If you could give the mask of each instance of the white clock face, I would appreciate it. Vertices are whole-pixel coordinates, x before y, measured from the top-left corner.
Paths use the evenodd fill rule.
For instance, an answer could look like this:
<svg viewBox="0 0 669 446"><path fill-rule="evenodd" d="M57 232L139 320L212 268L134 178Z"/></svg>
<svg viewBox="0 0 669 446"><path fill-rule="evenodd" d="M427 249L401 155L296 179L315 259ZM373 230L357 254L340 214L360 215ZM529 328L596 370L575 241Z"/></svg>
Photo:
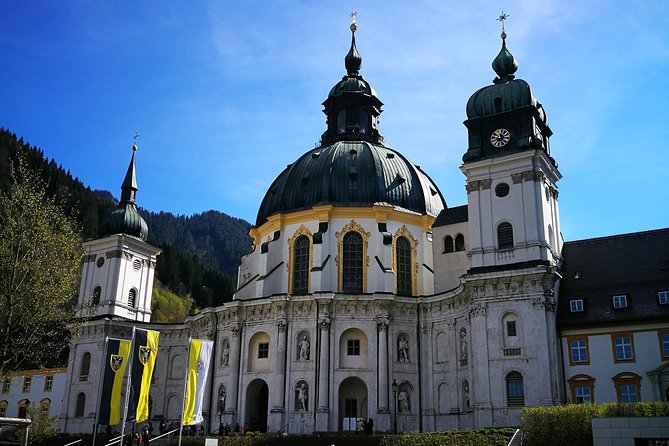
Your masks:
<svg viewBox="0 0 669 446"><path fill-rule="evenodd" d="M492 134L490 138L491 144L495 147L500 148L504 146L509 142L510 138L510 132L503 128L495 130Z"/></svg>

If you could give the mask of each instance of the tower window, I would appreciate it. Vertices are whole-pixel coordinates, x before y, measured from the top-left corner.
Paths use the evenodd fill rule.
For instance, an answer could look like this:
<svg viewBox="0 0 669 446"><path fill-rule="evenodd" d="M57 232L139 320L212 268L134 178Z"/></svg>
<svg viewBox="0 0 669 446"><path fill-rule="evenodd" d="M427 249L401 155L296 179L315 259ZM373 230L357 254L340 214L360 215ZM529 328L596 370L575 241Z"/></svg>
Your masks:
<svg viewBox="0 0 669 446"><path fill-rule="evenodd" d="M462 234L458 234L455 239L455 251L463 251L465 250L464 237Z"/></svg>
<svg viewBox="0 0 669 446"><path fill-rule="evenodd" d="M499 183L495 188L495 192L496 196L501 198L507 196L509 193L510 188L508 184L506 183Z"/></svg>
<svg viewBox="0 0 669 446"><path fill-rule="evenodd" d="M494 99L495 113L499 113L502 112L502 100L499 96Z"/></svg>
<svg viewBox="0 0 669 446"><path fill-rule="evenodd" d="M570 301L570 312L582 312L584 309L584 304L583 299L573 299L571 300Z"/></svg>
<svg viewBox="0 0 669 446"><path fill-rule="evenodd" d="M82 417L84 416L85 408L85 402L86 398L84 393L79 393L77 396L76 404L75 409L75 417Z"/></svg>
<svg viewBox="0 0 669 446"><path fill-rule="evenodd" d="M134 289L130 289L128 297L128 306L132 308L135 308L136 306L136 295L137 293L135 289L133 288Z"/></svg>
<svg viewBox="0 0 669 446"><path fill-rule="evenodd" d="M309 265L309 254L310 242L308 237L302 234L294 243L294 256L293 260L294 264L293 281L293 293L299 295L308 293Z"/></svg>
<svg viewBox="0 0 669 446"><path fill-rule="evenodd" d="M94 305L98 305L100 302L101 292L101 288L100 286L96 286L93 291L92 298L92 304Z"/></svg>
<svg viewBox="0 0 669 446"><path fill-rule="evenodd" d="M337 115L337 133L340 134L345 133L346 129L346 111L344 110L340 110Z"/></svg>
<svg viewBox="0 0 669 446"><path fill-rule="evenodd" d="M412 276L411 267L412 263L411 254L411 247L409 242L405 236L397 237L396 246L397 272L396 270L397 278L397 295L412 296Z"/></svg>
<svg viewBox="0 0 669 446"><path fill-rule="evenodd" d="M506 378L507 396L507 403L509 407L520 407L524 406L524 397L523 378L521 374L515 371L509 373Z"/></svg>
<svg viewBox="0 0 669 446"><path fill-rule="evenodd" d="M101 256L100 258L99 256L96 262L97 267L99 268L103 266L105 262L105 258Z"/></svg>
<svg viewBox="0 0 669 446"><path fill-rule="evenodd" d="M88 377L90 370L91 353L87 352L83 354L82 361L81 361L79 381L84 382L88 381Z"/></svg>
<svg viewBox="0 0 669 446"><path fill-rule="evenodd" d="M347 355L350 356L360 356L360 340L358 339L350 339L348 340L347 341Z"/></svg>
<svg viewBox="0 0 669 446"><path fill-rule="evenodd" d="M359 115L359 123L360 133L364 134L368 134L369 122L369 115L366 110L360 110Z"/></svg>
<svg viewBox="0 0 669 446"><path fill-rule="evenodd" d="M348 293L362 293L363 287L363 241L362 237L358 232L350 231L343 237L343 261L342 276L343 292Z"/></svg>
<svg viewBox="0 0 669 446"><path fill-rule="evenodd" d="M449 253L454 251L454 243L453 238L449 235L444 238L444 253Z"/></svg>
<svg viewBox="0 0 669 446"><path fill-rule="evenodd" d="M498 225L497 229L498 247L500 249L511 249L514 247L513 230L512 225L507 222L503 222Z"/></svg>
<svg viewBox="0 0 669 446"><path fill-rule="evenodd" d="M258 346L258 358L261 359L268 358L269 356L269 343L259 343Z"/></svg>

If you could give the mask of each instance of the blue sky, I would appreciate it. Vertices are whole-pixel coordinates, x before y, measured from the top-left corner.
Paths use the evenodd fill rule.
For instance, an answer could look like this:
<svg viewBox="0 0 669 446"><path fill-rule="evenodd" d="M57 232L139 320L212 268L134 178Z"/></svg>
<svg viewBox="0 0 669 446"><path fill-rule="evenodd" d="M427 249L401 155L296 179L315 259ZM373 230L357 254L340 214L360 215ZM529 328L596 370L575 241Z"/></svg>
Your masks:
<svg viewBox="0 0 669 446"><path fill-rule="evenodd" d="M467 203L463 176L459 169L467 144L465 105L470 95L495 77L490 65L500 48L500 24L495 20L503 8L510 16L506 23L508 47L520 65L516 76L527 80L547 111L553 132L551 147L563 177L559 184L562 231L566 241L665 227L669 224L669 112L669 4L666 0L620 1L393 1L384 0L332 1L212 1L208 2L104 1L0 1L0 47L4 55L0 71L0 124L37 146L92 188L111 190L117 196L130 157L133 133L140 132L137 157L140 206L187 215L213 209L253 222L264 192L282 169L316 144L326 125L321 104L330 89L345 73L343 60L350 44L350 10L358 9L357 44L363 59L361 73L375 88L384 105L380 127L388 143L424 169L439 186L449 207Z"/></svg>

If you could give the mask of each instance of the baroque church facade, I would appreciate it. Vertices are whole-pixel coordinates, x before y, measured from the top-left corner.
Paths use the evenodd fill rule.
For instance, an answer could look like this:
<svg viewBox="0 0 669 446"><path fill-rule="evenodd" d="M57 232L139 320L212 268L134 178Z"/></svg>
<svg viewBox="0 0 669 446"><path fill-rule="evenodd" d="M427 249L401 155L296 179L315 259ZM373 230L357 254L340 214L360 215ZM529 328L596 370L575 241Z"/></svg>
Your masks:
<svg viewBox="0 0 669 446"><path fill-rule="evenodd" d="M359 74L362 61L355 42L356 25L353 21L351 47L345 58L346 75L334 85L323 105L327 123L319 146L306 152L277 176L262 200L252 235L252 252L241 258L235 299L217 308L207 308L179 324L150 324L153 273L159 250L145 242L149 230L137 211L134 155L123 184L121 204L104 225L104 237L84 243L86 253L79 300L81 316L89 317L71 347L62 398L61 427L68 432L89 432L94 420L105 336L129 338L133 325L160 331L159 351L151 390L151 419L178 422L181 411L189 336L215 341L205 406L206 431L216 431L220 423L249 424L252 429L304 433L355 429L356 420L373 418L375 430L425 431L519 425L521 407L558 404L574 400L574 386L568 387L565 372L573 366L569 342L561 339L557 308L563 263L557 185L561 175L550 151L550 131L545 110L525 81L514 77L518 67L502 36L502 48L493 62L496 79L473 94L466 105L468 141L461 168L465 178L467 205L448 208L438 188L427 173L385 143L377 123L383 105L372 86ZM656 371L659 395L669 383L664 369ZM577 369L572 375L595 377L596 369L584 374ZM659 316L666 326L668 305Z"/></svg>

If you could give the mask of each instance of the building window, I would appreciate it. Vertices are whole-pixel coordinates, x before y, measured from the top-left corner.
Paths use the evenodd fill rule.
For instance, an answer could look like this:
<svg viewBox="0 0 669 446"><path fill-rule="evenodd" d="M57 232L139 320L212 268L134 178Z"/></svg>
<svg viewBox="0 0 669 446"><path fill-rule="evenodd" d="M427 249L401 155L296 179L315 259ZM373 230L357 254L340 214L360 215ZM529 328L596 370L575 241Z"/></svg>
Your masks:
<svg viewBox="0 0 669 446"><path fill-rule="evenodd" d="M309 258L310 244L309 237L303 235L298 237L294 243L294 248L293 265L294 269L293 276L293 294L299 295L308 293L309 277Z"/></svg>
<svg viewBox="0 0 669 446"><path fill-rule="evenodd" d="M98 305L100 301L101 293L101 288L100 286L96 286L93 291L92 298L92 305Z"/></svg>
<svg viewBox="0 0 669 446"><path fill-rule="evenodd" d="M662 360L669 360L669 329L658 330L659 343L660 345L660 355Z"/></svg>
<svg viewBox="0 0 669 446"><path fill-rule="evenodd" d="M8 402L4 400L2 401L0 401L0 418L3 418L7 416L7 412Z"/></svg>
<svg viewBox="0 0 669 446"><path fill-rule="evenodd" d="M17 418L27 418L27 410L30 404L30 400L25 399L18 401L18 411Z"/></svg>
<svg viewBox="0 0 669 446"><path fill-rule="evenodd" d="M453 238L449 235L444 238L444 253L447 253L454 252L454 242Z"/></svg>
<svg viewBox="0 0 669 446"><path fill-rule="evenodd" d="M128 306L132 308L135 308L136 306L136 299L137 291L133 288L129 290L128 299Z"/></svg>
<svg viewBox="0 0 669 446"><path fill-rule="evenodd" d="M396 239L396 254L397 264L396 269L397 279L397 294L404 296L412 296L412 272L411 245L406 237L401 236Z"/></svg>
<svg viewBox="0 0 669 446"><path fill-rule="evenodd" d="M345 293L363 293L363 238L357 231L349 231L343 238L343 260L342 279L343 287L342 291Z"/></svg>
<svg viewBox="0 0 669 446"><path fill-rule="evenodd" d="M587 375L576 375L568 380L571 393L571 402L576 404L585 403L594 403L594 384L595 380L591 377Z"/></svg>
<svg viewBox="0 0 669 446"><path fill-rule="evenodd" d="M506 333L507 337L513 337L517 336L517 329L516 320L507 320L506 323Z"/></svg>
<svg viewBox="0 0 669 446"><path fill-rule="evenodd" d="M524 396L523 379L522 375L518 372L513 371L508 374L506 378L507 399L507 403L509 407L520 407L524 406Z"/></svg>
<svg viewBox="0 0 669 446"><path fill-rule="evenodd" d="M11 378L6 378L3 380L2 387L2 393L5 394L10 392L11 382Z"/></svg>
<svg viewBox="0 0 669 446"><path fill-rule="evenodd" d="M613 304L613 308L617 309L626 308L627 306L627 296L625 295L614 295L612 298Z"/></svg>
<svg viewBox="0 0 669 446"><path fill-rule="evenodd" d="M579 337L568 337L567 339L569 350L569 357L570 365L589 365L588 338L580 335Z"/></svg>
<svg viewBox="0 0 669 446"><path fill-rule="evenodd" d="M640 390L641 378L640 376L630 372L623 372L612 378L616 391L617 397L617 401L621 403L637 402L640 401Z"/></svg>
<svg viewBox="0 0 669 446"><path fill-rule="evenodd" d="M88 377L90 369L91 354L87 352L83 355L80 368L79 380L80 382L84 382L88 381Z"/></svg>
<svg viewBox="0 0 669 446"><path fill-rule="evenodd" d="M634 361L635 357L634 355L633 334L631 333L614 333L611 335L614 354L614 362L625 362Z"/></svg>
<svg viewBox="0 0 669 446"><path fill-rule="evenodd" d="M356 418L358 417L357 408L357 399L353 398L346 398L344 402L345 402L344 411L344 417L347 418Z"/></svg>
<svg viewBox="0 0 669 446"><path fill-rule="evenodd" d="M258 359L262 359L270 357L269 356L269 343L259 343L258 346Z"/></svg>
<svg viewBox="0 0 669 446"><path fill-rule="evenodd" d="M669 304L669 290L658 291L658 298L659 304L666 305L664 304Z"/></svg>
<svg viewBox="0 0 669 446"><path fill-rule="evenodd" d="M22 388L22 392L27 393L25 392L30 392L31 388L32 378L28 376L29 377L24 377L23 385Z"/></svg>
<svg viewBox="0 0 669 446"><path fill-rule="evenodd" d="M44 391L52 391L53 385L53 381L54 377L51 375L47 375L45 376L44 387Z"/></svg>
<svg viewBox="0 0 669 446"><path fill-rule="evenodd" d="M51 402L49 399L43 399L40 403L40 416L46 419L49 415Z"/></svg>
<svg viewBox="0 0 669 446"><path fill-rule="evenodd" d="M496 196L502 198L508 195L510 190L510 188L508 184L503 182L498 184L495 188L495 192Z"/></svg>
<svg viewBox="0 0 669 446"><path fill-rule="evenodd" d="M350 339L348 340L347 341L347 355L350 356L360 356L360 340L358 339Z"/></svg>
<svg viewBox="0 0 669 446"><path fill-rule="evenodd" d="M507 222L503 222L498 225L497 230L498 249L512 249L514 246L513 229L511 224Z"/></svg>
<svg viewBox="0 0 669 446"><path fill-rule="evenodd" d="M462 234L458 234L455 239L455 251L464 251L465 249L464 237Z"/></svg>
<svg viewBox="0 0 669 446"><path fill-rule="evenodd" d="M82 417L84 416L85 408L86 397L84 393L79 393L77 396L75 410L75 417Z"/></svg>
<svg viewBox="0 0 669 446"><path fill-rule="evenodd" d="M582 312L584 309L584 304L583 299L574 299L570 300L570 311L573 312Z"/></svg>

